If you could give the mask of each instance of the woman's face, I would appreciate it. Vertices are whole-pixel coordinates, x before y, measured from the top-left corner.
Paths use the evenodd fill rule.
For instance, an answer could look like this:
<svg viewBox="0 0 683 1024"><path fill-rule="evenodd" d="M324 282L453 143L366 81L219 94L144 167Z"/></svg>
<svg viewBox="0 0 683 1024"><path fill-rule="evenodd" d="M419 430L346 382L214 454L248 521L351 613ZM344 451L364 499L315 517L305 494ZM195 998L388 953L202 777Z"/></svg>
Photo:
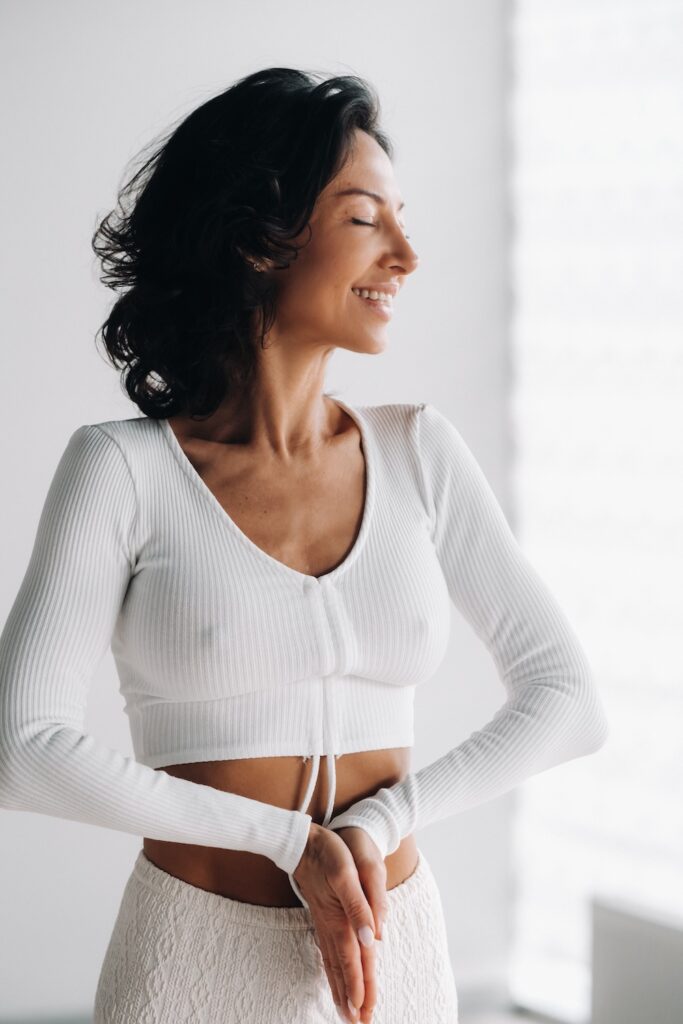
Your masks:
<svg viewBox="0 0 683 1024"><path fill-rule="evenodd" d="M394 302L407 274L416 270L419 258L406 238L402 201L397 188L391 161L379 144L366 132L356 131L355 150L336 178L328 184L318 198L310 222L310 239L287 270L274 272L277 283L276 322L267 336L268 344L315 346L331 350L336 347L358 352L376 352L384 349L392 308L379 307L356 295L352 289L364 286L391 293ZM363 194L337 195L341 191L352 188L363 189L378 194L384 203ZM297 240L305 242L309 235L306 229Z"/></svg>

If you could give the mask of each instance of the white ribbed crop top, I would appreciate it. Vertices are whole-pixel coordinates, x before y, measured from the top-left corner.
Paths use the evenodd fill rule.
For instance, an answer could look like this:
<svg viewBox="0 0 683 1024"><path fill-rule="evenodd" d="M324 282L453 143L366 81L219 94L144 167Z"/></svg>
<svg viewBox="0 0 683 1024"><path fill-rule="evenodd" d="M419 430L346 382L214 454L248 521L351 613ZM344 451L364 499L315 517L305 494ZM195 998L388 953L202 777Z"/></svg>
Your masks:
<svg viewBox="0 0 683 1024"><path fill-rule="evenodd" d="M322 755L327 758L329 796L324 825L364 827L385 857L411 832L510 790L528 776L599 749L607 737L606 715L582 647L562 610L521 550L481 469L454 425L430 403L352 406L337 399L359 426L367 468L363 522L349 555L335 569L316 579L269 556L239 529L190 463L168 422L142 416L81 426L72 433L49 486L28 567L0 638L0 805L108 827L151 838L260 853L285 870L303 902L292 875L305 848L312 818L307 812ZM453 602L492 655L508 697L490 722L433 762L331 818L335 792L335 757L348 752L414 745L413 710L416 687L428 682L446 654ZM301 808L290 810L152 770L171 764L271 755L313 756L313 772ZM135 757L125 756L82 730L91 675L111 644L129 721Z"/></svg>

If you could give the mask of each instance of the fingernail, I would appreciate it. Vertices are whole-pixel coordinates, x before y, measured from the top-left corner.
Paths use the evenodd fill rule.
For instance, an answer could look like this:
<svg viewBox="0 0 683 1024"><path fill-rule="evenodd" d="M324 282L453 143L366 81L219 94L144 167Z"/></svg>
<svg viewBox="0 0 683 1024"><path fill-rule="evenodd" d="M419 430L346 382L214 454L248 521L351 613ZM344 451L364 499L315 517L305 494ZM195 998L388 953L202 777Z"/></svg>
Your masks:
<svg viewBox="0 0 683 1024"><path fill-rule="evenodd" d="M374 935L372 929L367 925L363 925L358 932L359 940L367 947L371 947L374 942Z"/></svg>
<svg viewBox="0 0 683 1024"><path fill-rule="evenodd" d="M357 1016L357 1011L349 996L347 1000L347 1002L348 1006L351 1013L354 1018Z"/></svg>

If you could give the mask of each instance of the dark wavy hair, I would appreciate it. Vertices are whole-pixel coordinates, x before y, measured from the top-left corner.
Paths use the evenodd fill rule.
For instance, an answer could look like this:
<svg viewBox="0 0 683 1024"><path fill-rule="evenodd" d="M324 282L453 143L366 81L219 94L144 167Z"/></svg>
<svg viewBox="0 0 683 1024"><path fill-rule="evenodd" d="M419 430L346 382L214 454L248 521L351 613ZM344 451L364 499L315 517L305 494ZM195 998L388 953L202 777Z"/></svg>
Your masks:
<svg viewBox="0 0 683 1024"><path fill-rule="evenodd" d="M102 267L101 282L121 292L95 339L102 337L109 361L121 371L122 388L145 415L157 419L183 412L195 418L210 415L230 392L247 388L253 382L258 350L274 321L278 270L287 269L303 246L291 242L308 224L318 195L341 168L352 150L354 130L370 133L393 161L393 144L378 126L380 107L376 92L361 78L349 75L317 80L321 74L276 67L249 74L196 109L151 144L153 152L119 191L116 208L100 221L91 241ZM250 261L272 261L272 273L257 272ZM254 317L261 326L260 334L253 329Z"/></svg>

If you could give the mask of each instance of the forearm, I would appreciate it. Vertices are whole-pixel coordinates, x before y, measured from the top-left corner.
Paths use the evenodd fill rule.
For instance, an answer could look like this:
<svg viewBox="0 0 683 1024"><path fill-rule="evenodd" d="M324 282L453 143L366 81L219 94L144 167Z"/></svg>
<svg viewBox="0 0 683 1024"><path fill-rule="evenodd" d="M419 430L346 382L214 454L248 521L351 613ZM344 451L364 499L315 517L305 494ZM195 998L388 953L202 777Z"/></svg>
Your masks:
<svg viewBox="0 0 683 1024"><path fill-rule="evenodd" d="M297 866L307 842L311 816L179 778L140 763L79 730L60 724L31 727L26 721L21 728L15 718L11 731L2 736L0 766L0 806L6 809L32 811L166 841L254 852L267 857L287 872Z"/></svg>
<svg viewBox="0 0 683 1024"><path fill-rule="evenodd" d="M447 818L509 791L525 779L571 759L592 753L604 744L607 733L607 721L600 699L590 677L584 676L563 687L540 683L531 684L499 709L489 723L435 761L390 787L385 787L357 802L329 822L331 830L351 826L364 828L385 857L396 849L404 837L430 824Z"/></svg>

